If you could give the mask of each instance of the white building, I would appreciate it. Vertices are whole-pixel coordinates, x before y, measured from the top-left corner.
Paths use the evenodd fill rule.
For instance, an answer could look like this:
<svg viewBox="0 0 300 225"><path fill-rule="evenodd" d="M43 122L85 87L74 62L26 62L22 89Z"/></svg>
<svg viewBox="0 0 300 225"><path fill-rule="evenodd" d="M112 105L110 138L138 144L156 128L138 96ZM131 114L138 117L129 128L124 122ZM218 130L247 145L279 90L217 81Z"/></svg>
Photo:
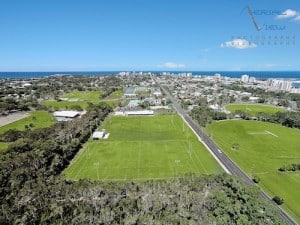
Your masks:
<svg viewBox="0 0 300 225"><path fill-rule="evenodd" d="M267 82L267 86L271 87L277 90L287 91L291 91L292 89L292 82L290 81L274 79L268 79Z"/></svg>
<svg viewBox="0 0 300 225"><path fill-rule="evenodd" d="M154 115L154 111L150 110L141 110L139 111L127 111L126 110L125 115L130 116L146 115Z"/></svg>
<svg viewBox="0 0 300 225"><path fill-rule="evenodd" d="M256 82L256 78L254 77L250 77L249 79L249 83L255 83Z"/></svg>
<svg viewBox="0 0 300 225"><path fill-rule="evenodd" d="M241 81L245 83L248 83L249 81L249 75L244 74L244 75L241 76Z"/></svg>
<svg viewBox="0 0 300 225"><path fill-rule="evenodd" d="M82 114L78 111L55 111L53 114L55 118L59 121L66 121L71 120L81 115Z"/></svg>

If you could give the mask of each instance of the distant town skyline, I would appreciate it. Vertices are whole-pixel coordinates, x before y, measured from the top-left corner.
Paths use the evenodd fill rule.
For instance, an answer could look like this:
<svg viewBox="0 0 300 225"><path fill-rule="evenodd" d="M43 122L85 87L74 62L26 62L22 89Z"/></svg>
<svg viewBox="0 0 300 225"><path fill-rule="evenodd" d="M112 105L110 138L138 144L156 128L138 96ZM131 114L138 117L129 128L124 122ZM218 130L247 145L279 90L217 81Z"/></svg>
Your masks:
<svg viewBox="0 0 300 225"><path fill-rule="evenodd" d="M253 0L221 1L214 0L202 2L195 0L178 0L170 1L148 0L113 0L109 1L99 0L58 0L46 1L30 0L26 1L18 0L0 2L0 71L148 71L217 71L300 70L300 41L300 6L298 2L290 0L282 1Z"/></svg>

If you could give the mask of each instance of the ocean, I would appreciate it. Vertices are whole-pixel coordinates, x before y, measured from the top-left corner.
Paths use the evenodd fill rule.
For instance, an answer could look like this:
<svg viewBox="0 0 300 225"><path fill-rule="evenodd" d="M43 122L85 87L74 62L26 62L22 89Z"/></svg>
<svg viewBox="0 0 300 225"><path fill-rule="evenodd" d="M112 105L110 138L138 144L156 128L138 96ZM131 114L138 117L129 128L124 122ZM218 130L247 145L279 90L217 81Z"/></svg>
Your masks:
<svg viewBox="0 0 300 225"><path fill-rule="evenodd" d="M205 75L212 76L218 73L224 76L235 78L239 78L245 74L252 76L258 79L264 80L270 78L300 80L300 71L167 71L170 72L177 73L190 72L194 75ZM110 75L117 74L121 71L95 71L89 72L85 71L79 72L58 71L54 72L0 72L0 79L14 78L18 79L27 78L39 78L48 76L59 75L78 75L87 76ZM164 71L142 71L147 72L160 73Z"/></svg>

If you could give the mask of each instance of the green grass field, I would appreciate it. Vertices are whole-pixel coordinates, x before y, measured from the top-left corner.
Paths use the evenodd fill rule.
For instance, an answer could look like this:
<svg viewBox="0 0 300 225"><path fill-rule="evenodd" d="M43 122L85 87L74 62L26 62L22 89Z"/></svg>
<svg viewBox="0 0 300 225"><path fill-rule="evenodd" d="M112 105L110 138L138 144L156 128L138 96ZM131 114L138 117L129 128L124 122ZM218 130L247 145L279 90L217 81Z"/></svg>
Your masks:
<svg viewBox="0 0 300 225"><path fill-rule="evenodd" d="M113 93L105 99L101 99L101 92L99 91L73 91L62 96L62 98L68 98L72 100L72 101L67 100L65 101L58 101L54 100L44 101L42 104L48 107L50 107L54 109L73 109L71 108L75 106L79 106L83 109L86 109L88 106L88 102L90 102L94 104L99 104L100 102L104 102L108 104L114 108L118 105L119 101L119 99L122 95L122 92L118 91L117 91Z"/></svg>
<svg viewBox="0 0 300 225"><path fill-rule="evenodd" d="M259 104L230 104L226 106L226 109L230 111L230 112L234 112L238 110L248 113L251 116L255 116L260 112L271 114L273 114L277 112L281 112L285 110L284 109L277 107L265 105Z"/></svg>
<svg viewBox="0 0 300 225"><path fill-rule="evenodd" d="M60 101L51 100L47 101L44 101L42 104L48 107L56 109L70 109L74 106L78 106L79 105L82 109L86 109L88 105L89 104L85 101L73 101L75 102L67 101Z"/></svg>
<svg viewBox="0 0 300 225"><path fill-rule="evenodd" d="M33 111L30 116L6 125L1 127L0 128L0 134L1 134L11 129L22 130L20 131L25 130L25 125L33 124L35 126L33 127L40 128L48 127L50 126L56 122L55 118L49 113L45 111Z"/></svg>
<svg viewBox="0 0 300 225"><path fill-rule="evenodd" d="M184 124L179 116L175 115L168 115L168 116L112 117L104 122L101 127L106 129L110 134L109 138L105 140L89 140L81 151L76 156L72 163L64 172L67 179L76 180L85 178L98 180L136 180L169 178L177 176L182 176L187 173L204 174L215 174L223 172L221 168L188 127Z"/></svg>
<svg viewBox="0 0 300 225"><path fill-rule="evenodd" d="M99 91L73 91L71 92L66 94L61 97L65 98L69 98L78 99L80 101L84 101L99 102L99 101L101 98L101 92Z"/></svg>
<svg viewBox="0 0 300 225"><path fill-rule="evenodd" d="M118 91L115 91L111 94L105 98L106 100L113 99L118 99L122 98L124 91L120 90L116 90Z"/></svg>
<svg viewBox="0 0 300 225"><path fill-rule="evenodd" d="M256 121L234 120L229 121L215 122L209 126L206 131L216 141L223 151L241 167L251 178L255 175L261 179L259 185L272 197L276 195L283 197L285 201L284 208L300 223L300 172L285 172L287 173L278 172L278 168L284 165L294 163L300 163L300 144L299 140L300 134L300 129L293 129L274 124ZM234 145L239 146L235 151L232 147Z"/></svg>

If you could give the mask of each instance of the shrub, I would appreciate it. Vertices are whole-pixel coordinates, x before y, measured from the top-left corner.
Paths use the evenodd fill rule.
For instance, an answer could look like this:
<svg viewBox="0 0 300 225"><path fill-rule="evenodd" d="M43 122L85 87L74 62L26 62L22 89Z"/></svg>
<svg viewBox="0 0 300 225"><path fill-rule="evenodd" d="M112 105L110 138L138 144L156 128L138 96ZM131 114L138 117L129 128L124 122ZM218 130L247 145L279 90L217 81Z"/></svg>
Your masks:
<svg viewBox="0 0 300 225"><path fill-rule="evenodd" d="M278 196L274 196L273 199L274 202L278 205L282 205L284 203L284 199Z"/></svg>

